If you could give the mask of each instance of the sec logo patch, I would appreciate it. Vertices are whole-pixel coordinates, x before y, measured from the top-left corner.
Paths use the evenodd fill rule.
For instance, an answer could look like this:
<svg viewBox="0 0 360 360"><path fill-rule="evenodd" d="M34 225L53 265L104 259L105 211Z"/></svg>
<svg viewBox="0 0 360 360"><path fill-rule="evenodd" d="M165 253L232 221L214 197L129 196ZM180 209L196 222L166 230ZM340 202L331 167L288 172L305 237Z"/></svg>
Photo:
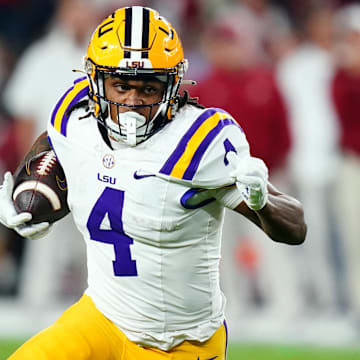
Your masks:
<svg viewBox="0 0 360 360"><path fill-rule="evenodd" d="M102 160L102 162L104 167L110 169L114 167L115 165L115 161L114 156L110 154L105 154Z"/></svg>

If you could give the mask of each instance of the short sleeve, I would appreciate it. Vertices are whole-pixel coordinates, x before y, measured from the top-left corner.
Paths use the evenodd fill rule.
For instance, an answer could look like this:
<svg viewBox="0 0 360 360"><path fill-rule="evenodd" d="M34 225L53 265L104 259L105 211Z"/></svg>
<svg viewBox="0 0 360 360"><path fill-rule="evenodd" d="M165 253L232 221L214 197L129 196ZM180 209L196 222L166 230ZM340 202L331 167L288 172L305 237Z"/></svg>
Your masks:
<svg viewBox="0 0 360 360"><path fill-rule="evenodd" d="M78 119L79 115L77 112L81 110L75 110L70 114L69 110L80 101L88 96L88 92L89 88L87 79L85 76L74 81L74 84L63 94L55 105L52 111L47 125L48 139L59 160L62 165L66 163L71 163L71 159L73 155L72 145L71 144L73 135L71 131L69 130L74 122L73 120Z"/></svg>
<svg viewBox="0 0 360 360"><path fill-rule="evenodd" d="M48 131L54 130L61 134L62 136L67 137L67 133L69 121L70 116L69 111L72 107L83 99L88 96L89 89L89 85L87 77L82 77L76 80L75 79L73 86L68 89L58 101L55 106L51 114L48 125Z"/></svg>
<svg viewBox="0 0 360 360"><path fill-rule="evenodd" d="M181 138L177 146L161 169L160 174L165 175L174 181L183 182L187 182L190 187L198 187L210 189L216 189L233 184L234 180L230 175L232 169L228 159L228 154L233 151L240 158L249 157L249 146L243 131L236 121L225 110L214 108L209 108L200 114Z"/></svg>
<svg viewBox="0 0 360 360"><path fill-rule="evenodd" d="M234 186L231 186L216 190L213 194L213 197L223 206L227 208L232 209L236 208L243 200L243 198L240 192L237 188L236 185L232 185Z"/></svg>

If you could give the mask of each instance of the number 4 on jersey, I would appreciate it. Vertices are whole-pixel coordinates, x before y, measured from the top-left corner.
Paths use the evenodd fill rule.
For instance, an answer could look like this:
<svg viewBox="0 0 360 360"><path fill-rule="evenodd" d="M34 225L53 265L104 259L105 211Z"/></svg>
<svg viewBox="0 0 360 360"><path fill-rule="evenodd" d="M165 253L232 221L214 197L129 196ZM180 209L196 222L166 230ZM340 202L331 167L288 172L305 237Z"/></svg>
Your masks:
<svg viewBox="0 0 360 360"><path fill-rule="evenodd" d="M87 227L90 234L91 239L97 241L113 245L115 253L115 260L113 263L114 272L115 276L137 276L137 272L136 261L131 259L130 245L133 244L133 239L125 234L123 230L122 215L125 193L123 191L107 187L105 189L95 204L91 212L87 223ZM111 229L107 230L101 229L101 225L107 213Z"/></svg>

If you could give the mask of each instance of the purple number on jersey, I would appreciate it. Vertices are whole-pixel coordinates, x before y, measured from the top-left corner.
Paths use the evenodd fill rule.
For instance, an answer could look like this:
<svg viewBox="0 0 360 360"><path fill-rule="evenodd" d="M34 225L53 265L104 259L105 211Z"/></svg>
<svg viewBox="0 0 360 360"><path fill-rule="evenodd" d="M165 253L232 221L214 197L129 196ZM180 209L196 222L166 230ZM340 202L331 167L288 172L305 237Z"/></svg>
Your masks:
<svg viewBox="0 0 360 360"><path fill-rule="evenodd" d="M113 263L114 272L115 276L138 276L137 272L136 261L131 259L130 245L133 244L133 239L125 234L123 230L122 218L122 214L125 192L123 191L107 187L105 189L95 204L91 212L87 223L87 227L90 234L91 239L97 241L113 245L115 253L115 260ZM107 213L111 229L109 230L100 229L103 220Z"/></svg>

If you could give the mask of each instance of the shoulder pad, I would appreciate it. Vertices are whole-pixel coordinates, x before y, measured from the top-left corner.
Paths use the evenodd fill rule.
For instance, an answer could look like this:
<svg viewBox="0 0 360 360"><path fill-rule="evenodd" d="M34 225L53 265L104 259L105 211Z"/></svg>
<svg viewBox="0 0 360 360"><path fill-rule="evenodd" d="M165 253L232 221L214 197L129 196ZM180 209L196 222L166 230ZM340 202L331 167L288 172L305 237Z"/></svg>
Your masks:
<svg viewBox="0 0 360 360"><path fill-rule="evenodd" d="M69 89L65 93L56 104L51 116L50 121L51 124L54 128L56 130L64 136L66 137L67 133L67 127L69 119L68 110L78 102L88 95L89 87L88 79L85 76L74 81L74 85Z"/></svg>
<svg viewBox="0 0 360 360"><path fill-rule="evenodd" d="M162 167L159 172L160 177L167 177L171 180L178 182L190 182L194 186L217 186L229 183L230 179L217 180L215 184L211 184L214 174L207 174L211 177L205 180L204 175L209 172L202 167L204 167L213 173L216 168L219 170L220 162L222 162L221 167L223 167L225 156L229 146L229 140L223 139L219 135L225 127L233 127L235 130L231 140L236 144L233 145L235 152L237 147L243 147L245 138L242 130L232 116L222 109L210 108L200 114L181 138L175 149ZM201 181L197 173L201 173L201 178L206 181ZM245 149L248 150L248 145L245 139ZM220 174L214 177L224 176L226 174ZM210 151L211 147L215 150ZM213 152L217 154L208 154Z"/></svg>

